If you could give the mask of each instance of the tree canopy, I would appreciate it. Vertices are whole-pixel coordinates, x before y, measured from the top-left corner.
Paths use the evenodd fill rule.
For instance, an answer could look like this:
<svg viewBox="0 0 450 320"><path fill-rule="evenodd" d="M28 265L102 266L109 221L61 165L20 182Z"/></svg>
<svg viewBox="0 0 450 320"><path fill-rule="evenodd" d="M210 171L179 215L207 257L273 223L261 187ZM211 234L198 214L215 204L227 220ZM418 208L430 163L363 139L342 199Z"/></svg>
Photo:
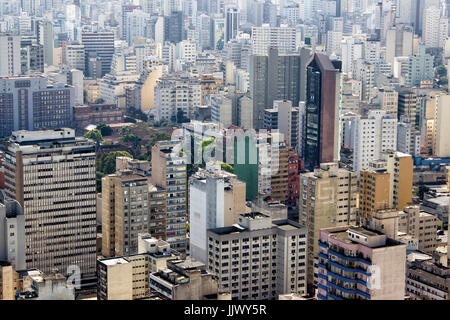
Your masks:
<svg viewBox="0 0 450 320"><path fill-rule="evenodd" d="M101 124L97 125L96 129L99 130L103 137L107 136L111 136L113 132L113 130L109 125L102 123L104 124Z"/></svg>
<svg viewBox="0 0 450 320"><path fill-rule="evenodd" d="M104 140L101 132L97 129L93 129L85 133L84 136L85 137L89 139L91 139L98 143Z"/></svg>
<svg viewBox="0 0 450 320"><path fill-rule="evenodd" d="M105 154L101 155L97 161L97 171L98 171L104 174L111 174L115 172L116 170L116 158L119 157L126 157L133 158L131 154L125 151L115 151Z"/></svg>

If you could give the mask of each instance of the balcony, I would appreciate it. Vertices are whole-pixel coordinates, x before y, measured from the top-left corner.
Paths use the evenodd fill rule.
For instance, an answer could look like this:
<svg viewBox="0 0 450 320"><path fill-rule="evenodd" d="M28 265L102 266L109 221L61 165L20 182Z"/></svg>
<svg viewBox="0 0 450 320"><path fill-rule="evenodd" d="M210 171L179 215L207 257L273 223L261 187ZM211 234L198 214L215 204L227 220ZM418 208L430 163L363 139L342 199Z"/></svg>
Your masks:
<svg viewBox="0 0 450 320"><path fill-rule="evenodd" d="M327 281L327 286L331 287L335 289L349 294L353 294L362 296L368 299L372 298L371 297L370 294L368 294L357 289L350 289L346 288L334 283Z"/></svg>
<svg viewBox="0 0 450 320"><path fill-rule="evenodd" d="M329 267L330 265L342 270L350 272L356 272L361 273L367 276L371 276L371 273L365 271L365 270L358 268L353 268L347 267L333 261L328 261L326 269L329 271L331 271Z"/></svg>
<svg viewBox="0 0 450 320"><path fill-rule="evenodd" d="M357 257L346 256L342 249L340 252L338 252L330 248L328 250L329 255L330 254L332 254L336 256L345 260L352 261L358 261L364 263L368 265L371 265L371 263L370 259L366 258L365 259L361 253L357 254Z"/></svg>

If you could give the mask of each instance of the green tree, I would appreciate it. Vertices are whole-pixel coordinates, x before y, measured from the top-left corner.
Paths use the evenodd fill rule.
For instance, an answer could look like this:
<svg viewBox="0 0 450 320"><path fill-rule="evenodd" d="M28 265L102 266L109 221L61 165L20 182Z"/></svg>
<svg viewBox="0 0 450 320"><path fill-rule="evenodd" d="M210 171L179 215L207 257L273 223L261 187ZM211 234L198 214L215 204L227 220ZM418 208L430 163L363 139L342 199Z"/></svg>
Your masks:
<svg viewBox="0 0 450 320"><path fill-rule="evenodd" d="M124 118L124 122L127 123L135 123L137 122L136 119L133 118L128 116L125 116Z"/></svg>
<svg viewBox="0 0 450 320"><path fill-rule="evenodd" d="M234 169L233 166L230 165L226 163L222 162L221 165L221 169L228 172L233 173L234 173Z"/></svg>
<svg viewBox="0 0 450 320"><path fill-rule="evenodd" d="M126 126L125 127L121 127L118 132L121 137L125 136L129 134L132 134L133 133L130 127Z"/></svg>
<svg viewBox="0 0 450 320"><path fill-rule="evenodd" d="M111 136L113 132L113 130L109 125L102 123L104 124L101 124L97 125L97 130L99 130L103 137L107 136Z"/></svg>
<svg viewBox="0 0 450 320"><path fill-rule="evenodd" d="M146 155L148 160L150 161L151 159L151 151L153 146L159 141L166 141L171 140L171 135L168 133L164 131L155 131L150 134L149 139L146 144L146 151L147 149Z"/></svg>
<svg viewBox="0 0 450 320"><path fill-rule="evenodd" d="M98 143L104 140L102 135L100 131L98 129L94 129L85 133L84 136L85 137L93 140L97 143Z"/></svg>
<svg viewBox="0 0 450 320"><path fill-rule="evenodd" d="M97 98L99 99L96 99L94 103L97 104L101 104L105 103L105 100L101 98Z"/></svg>
<svg viewBox="0 0 450 320"><path fill-rule="evenodd" d="M115 151L105 154L101 155L97 161L97 169L100 173L105 174L110 174L115 173L116 169L116 158L119 157L126 157L133 158L131 154L125 151Z"/></svg>
<svg viewBox="0 0 450 320"><path fill-rule="evenodd" d="M202 161L200 167L205 168L206 164L205 160L205 151L208 150L213 150L210 152L208 152L208 158L209 156L214 157L215 155L215 149L214 151L215 146L214 141L215 143L215 138L213 137L209 138L207 138L202 140L201 142L201 146L200 150L201 154L199 156L201 157Z"/></svg>

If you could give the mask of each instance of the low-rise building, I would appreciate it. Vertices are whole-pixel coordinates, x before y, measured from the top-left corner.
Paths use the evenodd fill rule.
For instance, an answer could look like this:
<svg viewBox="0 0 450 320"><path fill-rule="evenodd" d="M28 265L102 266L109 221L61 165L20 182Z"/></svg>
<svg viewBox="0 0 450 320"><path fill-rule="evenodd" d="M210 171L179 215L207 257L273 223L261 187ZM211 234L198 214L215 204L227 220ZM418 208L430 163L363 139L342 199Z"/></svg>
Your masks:
<svg viewBox="0 0 450 320"><path fill-rule="evenodd" d="M89 104L91 105L75 106L74 109L74 125L75 129L81 131L89 125L109 124L118 123L122 123L124 116L124 109L119 108L113 104Z"/></svg>
<svg viewBox="0 0 450 320"><path fill-rule="evenodd" d="M176 258L176 252L170 251L170 246L167 242L153 238L149 233L143 233L138 235L138 253L125 256L109 258L102 258L97 260L97 275L98 279L97 288L97 296L98 300L130 300L145 299L150 297L149 280L150 274L166 268L166 264L167 260Z"/></svg>
<svg viewBox="0 0 450 320"><path fill-rule="evenodd" d="M159 294L169 300L199 300L218 299L220 294L216 277L206 271L206 267L203 263L193 260L181 260L176 259L167 261L167 268L159 271L150 275L150 292Z"/></svg>
<svg viewBox="0 0 450 320"><path fill-rule="evenodd" d="M406 291L413 299L426 300L450 300L450 268L442 265L432 260L417 260L408 263L406 279Z"/></svg>
<svg viewBox="0 0 450 320"><path fill-rule="evenodd" d="M18 272L21 279L19 280L22 284L21 289L16 298L18 300L75 300L75 287L63 274L55 273L46 274L37 269L29 269L31 270L20 271Z"/></svg>

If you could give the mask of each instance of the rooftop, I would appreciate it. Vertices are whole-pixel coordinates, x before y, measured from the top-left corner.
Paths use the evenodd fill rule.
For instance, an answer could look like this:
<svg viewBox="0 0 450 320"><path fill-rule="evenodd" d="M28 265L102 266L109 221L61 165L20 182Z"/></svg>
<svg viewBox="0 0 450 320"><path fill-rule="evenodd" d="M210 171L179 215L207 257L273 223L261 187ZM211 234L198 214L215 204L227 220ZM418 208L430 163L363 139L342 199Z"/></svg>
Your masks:
<svg viewBox="0 0 450 320"><path fill-rule="evenodd" d="M105 265L110 266L121 264L126 264L130 262L121 257L117 257L119 258L109 258L100 260L101 263Z"/></svg>

